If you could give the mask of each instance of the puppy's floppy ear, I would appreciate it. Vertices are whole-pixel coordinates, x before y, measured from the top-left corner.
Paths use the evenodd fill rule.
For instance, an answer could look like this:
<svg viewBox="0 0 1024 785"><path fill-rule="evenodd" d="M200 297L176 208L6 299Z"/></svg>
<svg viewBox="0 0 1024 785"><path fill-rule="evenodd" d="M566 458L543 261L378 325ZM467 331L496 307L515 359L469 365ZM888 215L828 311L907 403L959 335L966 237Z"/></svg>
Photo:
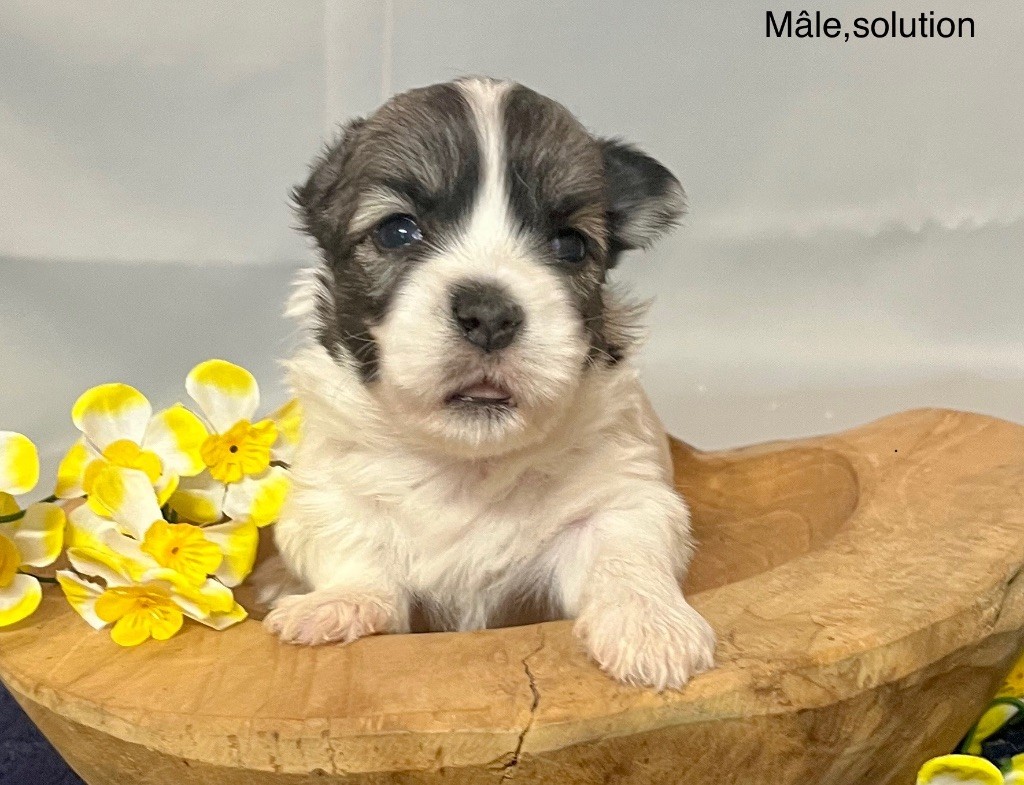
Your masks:
<svg viewBox="0 0 1024 785"><path fill-rule="evenodd" d="M310 174L305 183L292 189L291 198L302 225L303 230L315 239L325 251L331 248L345 227L346 212L354 207L346 203L345 186L349 184L349 163L361 129L365 122L362 118L346 123L338 136L312 164Z"/></svg>
<svg viewBox="0 0 1024 785"><path fill-rule="evenodd" d="M647 247L666 231L678 223L686 209L685 194L680 183L667 168L635 147L616 139L600 140L603 155L608 202L611 259L613 264L621 251Z"/></svg>

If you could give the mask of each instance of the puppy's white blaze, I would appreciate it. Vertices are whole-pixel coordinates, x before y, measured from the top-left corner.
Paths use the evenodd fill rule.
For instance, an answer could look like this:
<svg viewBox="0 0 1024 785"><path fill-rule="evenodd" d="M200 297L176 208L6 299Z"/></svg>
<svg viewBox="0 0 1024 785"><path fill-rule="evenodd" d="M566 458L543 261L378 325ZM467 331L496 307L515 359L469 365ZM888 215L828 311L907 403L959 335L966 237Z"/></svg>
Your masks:
<svg viewBox="0 0 1024 785"><path fill-rule="evenodd" d="M480 157L480 178L468 215L457 231L407 275L394 297L383 322L370 330L380 345L381 394L394 406L398 419L409 417L420 431L478 449L485 443L501 452L540 438L570 403L580 379L588 347L585 331L568 289L517 226L508 196L503 105L511 84L477 79L458 83L468 103ZM461 337L452 319L450 301L454 286L469 281L494 283L502 287L526 311L525 323L515 343L499 357L483 357ZM518 408L502 421L463 418L443 406L454 385L474 383L485 370L494 380L508 387Z"/></svg>
<svg viewBox="0 0 1024 785"><path fill-rule="evenodd" d="M504 99L511 87L511 83L479 79L470 79L458 83L472 110L481 158L481 180L477 198L473 207L466 235L480 243L484 248L501 244L503 240L511 240L513 233L507 196L503 112Z"/></svg>

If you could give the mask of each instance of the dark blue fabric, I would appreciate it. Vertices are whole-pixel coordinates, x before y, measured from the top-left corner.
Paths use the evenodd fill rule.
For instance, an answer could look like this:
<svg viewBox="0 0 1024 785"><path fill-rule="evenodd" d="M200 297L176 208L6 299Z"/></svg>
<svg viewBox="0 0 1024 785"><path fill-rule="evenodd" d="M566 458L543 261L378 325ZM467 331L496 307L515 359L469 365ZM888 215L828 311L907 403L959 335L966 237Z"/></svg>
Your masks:
<svg viewBox="0 0 1024 785"><path fill-rule="evenodd" d="M84 785L36 728L4 688L0 684L0 785Z"/></svg>

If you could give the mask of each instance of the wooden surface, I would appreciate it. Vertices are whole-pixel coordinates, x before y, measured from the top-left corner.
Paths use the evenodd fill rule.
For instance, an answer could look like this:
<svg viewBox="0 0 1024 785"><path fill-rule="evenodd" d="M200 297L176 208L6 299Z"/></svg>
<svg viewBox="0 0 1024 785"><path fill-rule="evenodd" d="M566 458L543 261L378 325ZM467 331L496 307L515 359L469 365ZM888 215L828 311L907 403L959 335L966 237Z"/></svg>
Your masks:
<svg viewBox="0 0 1024 785"><path fill-rule="evenodd" d="M673 443L677 482L691 504L700 547L688 582L693 602L720 634L719 666L678 693L660 695L614 684L583 656L565 622L475 633L375 637L342 649L284 647L251 621L217 634L193 624L171 641L124 650L87 628L52 589L32 621L0 634L0 678L90 785L230 785L322 783L614 783L824 785L910 784L920 762L951 747L979 712L1024 642L1024 467L1024 427L976 415L929 410L904 413L840 435L707 454Z"/></svg>

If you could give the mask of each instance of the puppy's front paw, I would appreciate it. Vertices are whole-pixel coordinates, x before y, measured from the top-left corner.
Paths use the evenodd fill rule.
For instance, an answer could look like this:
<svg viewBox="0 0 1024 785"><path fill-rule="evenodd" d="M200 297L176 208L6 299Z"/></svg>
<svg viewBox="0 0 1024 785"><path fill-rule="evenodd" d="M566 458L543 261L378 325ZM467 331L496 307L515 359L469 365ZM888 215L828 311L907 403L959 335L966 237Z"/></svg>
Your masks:
<svg viewBox="0 0 1024 785"><path fill-rule="evenodd" d="M285 642L308 645L317 645L335 642L348 643L365 636L395 631L396 611L380 598L362 594L349 594L326 590L299 595L286 596L280 599L274 609L264 618L264 624L269 631L277 635Z"/></svg>
<svg viewBox="0 0 1024 785"><path fill-rule="evenodd" d="M629 602L594 606L585 610L576 621L575 630L592 657L604 671L617 680L630 685L651 687L659 691L666 689L681 689L691 677L712 667L715 647L715 634L706 620L684 601L672 606L651 605L647 600L638 597Z"/></svg>

